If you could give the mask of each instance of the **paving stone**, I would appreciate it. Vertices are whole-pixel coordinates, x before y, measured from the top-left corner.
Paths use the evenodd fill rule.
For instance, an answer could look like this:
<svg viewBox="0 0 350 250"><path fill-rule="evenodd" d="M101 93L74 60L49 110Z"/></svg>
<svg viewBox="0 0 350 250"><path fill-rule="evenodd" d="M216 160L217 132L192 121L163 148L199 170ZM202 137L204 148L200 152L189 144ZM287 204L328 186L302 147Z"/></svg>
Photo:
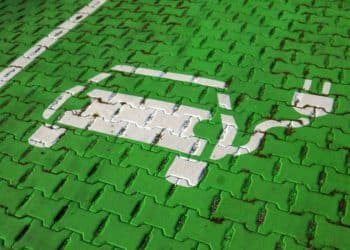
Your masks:
<svg viewBox="0 0 350 250"><path fill-rule="evenodd" d="M82 237L83 240L90 242L96 237L98 231L97 230L101 224L107 218L107 214L102 212L96 213L92 213L79 208L77 203L70 202L59 215L55 222L54 229L60 231L63 229L65 229L79 233Z"/></svg>
<svg viewBox="0 0 350 250"><path fill-rule="evenodd" d="M347 153L345 150L332 151L327 149L319 148L313 144L309 144L307 147L307 153L304 161L303 162L305 165L318 164L335 168L339 172L343 173L346 171L345 168L345 160Z"/></svg>
<svg viewBox="0 0 350 250"><path fill-rule="evenodd" d="M212 219L219 218L223 218L231 220L235 222L243 223L248 230L256 230L257 224L257 220L259 211L263 208L264 204L263 202L257 202L259 201L251 202L243 201L235 198L230 195L226 193L222 193L219 204L218 204L216 209L212 215ZM242 209L231 209L239 207Z"/></svg>
<svg viewBox="0 0 350 250"><path fill-rule="evenodd" d="M154 202L152 198L146 197L143 201L139 209L139 211L133 218L131 222L133 224L139 225L144 224L148 224L163 230L163 234L168 237L173 237L176 232L176 226L181 215L185 212L184 208L179 207L171 208L166 207L159 205Z"/></svg>
<svg viewBox="0 0 350 250"><path fill-rule="evenodd" d="M107 243L116 247L122 248L133 249L137 249L142 243L144 236L149 233L151 228L147 226L142 226L138 227L128 224L120 222L117 216L113 215L110 215L105 223L104 227L100 233L95 239L94 242L97 244L102 244ZM134 236L131 242L130 240L130 235ZM117 233L118 237L114 237Z"/></svg>
<svg viewBox="0 0 350 250"><path fill-rule="evenodd" d="M245 195L245 199L252 201L256 200L265 201L273 203L280 209L285 211L289 211L290 196L294 189L294 184L290 183L279 184L266 181L263 180L260 176L252 175L250 181L250 183L247 194Z"/></svg>
<svg viewBox="0 0 350 250"><path fill-rule="evenodd" d="M11 185L16 186L23 176L32 169L32 165L28 164L26 164L22 165L12 161L9 157L5 156L5 157L1 159L0 164L1 165L0 172L0 177L3 179L8 181Z"/></svg>
<svg viewBox="0 0 350 250"><path fill-rule="evenodd" d="M281 159L278 165L278 170L273 181L279 183L292 182L301 184L306 186L310 190L318 192L320 186L319 179L321 174L323 170L323 166L313 165L309 167L305 166L301 166L298 164L294 164L287 159Z"/></svg>
<svg viewBox="0 0 350 250"><path fill-rule="evenodd" d="M36 166L32 171L28 172L24 175L23 174L21 182L19 186L20 187L26 187L33 188L42 192L48 197L52 195L56 189L60 186L62 182L66 179L67 175L63 173L59 174L54 174L46 171L38 166Z"/></svg>
<svg viewBox="0 0 350 250"><path fill-rule="evenodd" d="M90 205L96 195L98 195L103 185L98 183L94 184L89 184L82 182L79 181L70 176L69 176L55 188L52 198L55 199L59 199L63 198L78 202L81 208L87 209Z"/></svg>
<svg viewBox="0 0 350 250"><path fill-rule="evenodd" d="M17 240L16 240L18 236L25 228L29 226L32 220L28 217L24 218L19 218L6 214L4 208L1 208L0 211L1 224L0 225L1 239L5 240L4 241L4 244L10 246L14 244Z"/></svg>
<svg viewBox="0 0 350 250"><path fill-rule="evenodd" d="M22 248L25 246L30 248L37 249L42 247L46 249L51 249L59 247L62 243L68 237L69 233L68 231L64 231L56 232L46 228L41 225L39 221L33 221L25 233L20 240L16 241L14 245L13 244L14 248Z"/></svg>
<svg viewBox="0 0 350 250"><path fill-rule="evenodd" d="M41 220L44 226L49 227L54 223L59 213L66 204L68 202L63 200L58 201L52 200L43 196L43 194L39 191L34 191L30 196L24 205L19 208L16 212L16 216L20 217L29 216Z"/></svg>
<svg viewBox="0 0 350 250"><path fill-rule="evenodd" d="M127 222L132 219L135 212L139 207L143 199L143 195L135 194L127 195L121 192L114 191L111 186L107 185L104 189L101 195L97 201L92 205L91 210L95 212L103 210L115 214L119 215L121 220Z"/></svg>
<svg viewBox="0 0 350 250"><path fill-rule="evenodd" d="M151 196L155 198L156 202L159 203L164 204L168 197L168 193L172 185L168 182L165 179L153 176L147 174L146 171L140 170L139 169L136 176L132 181L126 192L127 194L131 194L135 192L140 193L147 196Z"/></svg>
<svg viewBox="0 0 350 250"><path fill-rule="evenodd" d="M146 247L146 249L167 249L165 248L175 249L179 248L184 249L191 249L195 247L196 243L196 242L192 240L180 241L175 240L171 238L168 238L164 236L161 230L154 228L150 234L150 238Z"/></svg>
<svg viewBox="0 0 350 250"><path fill-rule="evenodd" d="M1 207L5 208L8 213L14 214L16 210L20 207L27 201L29 197L32 192L32 190L28 189L17 189L14 187L9 186L6 182L2 181L0 182L1 188L0 193L1 191L0 201Z"/></svg>
<svg viewBox="0 0 350 250"><path fill-rule="evenodd" d="M344 242L342 239L346 238L349 233L349 228L347 227L339 226L336 224L329 223L324 217L318 216L317 215L316 220L317 226L315 232L315 237L313 241L312 239L312 243L315 247L332 246L333 246L337 248L343 248L345 249L349 247L349 242L347 241ZM333 232L330 235L329 232Z"/></svg>
<svg viewBox="0 0 350 250"><path fill-rule="evenodd" d="M338 209L339 203L341 199L341 195L334 195L332 196L320 194L315 192L311 192L305 187L301 185L297 185L296 190L297 194L294 203L291 207L291 212L299 213L303 213L308 212L322 215L332 221L338 221Z"/></svg>
<svg viewBox="0 0 350 250"><path fill-rule="evenodd" d="M272 234L266 235L260 234L246 230L242 225L238 224L234 224L233 228L234 230L234 234L230 242L228 249L261 249L262 245L265 248L269 249L273 249L276 247L277 243L279 240L279 235L277 234Z"/></svg>
<svg viewBox="0 0 350 250"><path fill-rule="evenodd" d="M95 246L91 244L87 243L81 239L81 237L76 233L72 233L68 240L67 244L65 246L66 250L67 249L73 250L81 247L87 250L98 250L96 249L108 250L113 249L113 247L109 245L106 244L102 246Z"/></svg>
<svg viewBox="0 0 350 250"><path fill-rule="evenodd" d="M210 189L214 188L219 190L223 190L230 193L234 196L236 197L240 197L241 195L241 190L243 186L246 179L249 178L249 174L244 172L240 173L231 173L227 171L219 169L220 168L215 165L209 165L207 169L208 169L206 174L202 181L201 180L200 186L201 188Z"/></svg>
<svg viewBox="0 0 350 250"><path fill-rule="evenodd" d="M266 213L262 225L260 225L258 232L265 234L274 232L292 237L300 244L305 244L307 241L307 235L309 224L312 218L312 214L302 214L304 215L290 214L290 213L278 210L275 205L267 204L266 207Z"/></svg>
<svg viewBox="0 0 350 250"><path fill-rule="evenodd" d="M198 189L189 189L181 186L177 186L168 200L167 203L168 206L174 206L181 205L197 210L200 216L208 217L210 212L210 208L215 198L218 193L214 190L206 190L206 191Z"/></svg>
<svg viewBox="0 0 350 250"><path fill-rule="evenodd" d="M231 223L227 221L222 222L221 224L217 224L209 220L199 217L195 211L191 210L186 214L186 219L181 230L177 234L175 238L180 240L189 239L193 239L204 243L208 245L212 248L217 249L221 247L222 241L226 231L230 227Z"/></svg>
<svg viewBox="0 0 350 250"><path fill-rule="evenodd" d="M350 220L349 140L350 132L349 6L347 2L327 3L323 1L196 1L39 0L34 2L1 0L0 8L0 248L11 249L306 249L347 249ZM216 161L213 152L220 143L222 152L231 152L227 157ZM234 119L237 128L224 127L229 125L222 117ZM205 167L192 171L194 161Z"/></svg>

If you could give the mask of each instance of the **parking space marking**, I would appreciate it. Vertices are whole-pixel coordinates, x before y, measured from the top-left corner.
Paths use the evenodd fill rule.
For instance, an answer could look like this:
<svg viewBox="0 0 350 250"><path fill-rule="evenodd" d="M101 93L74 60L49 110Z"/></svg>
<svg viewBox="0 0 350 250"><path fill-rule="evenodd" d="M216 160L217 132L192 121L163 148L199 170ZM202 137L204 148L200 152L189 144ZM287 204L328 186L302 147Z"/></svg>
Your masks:
<svg viewBox="0 0 350 250"><path fill-rule="evenodd" d="M112 70L127 73L131 73L141 75L156 77L172 80L186 82L194 84L197 84L209 87L224 89L226 88L226 83L223 81L216 80L202 77L198 77L193 75L183 74L178 73L161 71L148 68L136 67L135 67L128 65L117 65L112 68Z"/></svg>
<svg viewBox="0 0 350 250"><path fill-rule="evenodd" d="M21 56L14 60L7 68L3 69L0 73L0 88L4 86L10 80L20 72L50 47L55 43L63 36L67 33L74 28L87 17L94 12L106 2L106 0L92 0L89 4L85 6L77 12L66 21L61 24L49 34L34 45Z"/></svg>

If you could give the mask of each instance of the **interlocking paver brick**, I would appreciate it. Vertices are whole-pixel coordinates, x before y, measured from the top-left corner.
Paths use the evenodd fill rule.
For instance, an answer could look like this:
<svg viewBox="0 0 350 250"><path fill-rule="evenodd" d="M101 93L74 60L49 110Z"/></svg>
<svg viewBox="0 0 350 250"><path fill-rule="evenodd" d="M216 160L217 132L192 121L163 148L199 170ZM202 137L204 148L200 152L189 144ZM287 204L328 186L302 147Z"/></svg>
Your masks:
<svg viewBox="0 0 350 250"><path fill-rule="evenodd" d="M182 187L176 187L175 189L167 201L167 205L172 206L180 205L188 207L198 211L200 216L208 217L213 203L218 192L214 190L189 189Z"/></svg>
<svg viewBox="0 0 350 250"><path fill-rule="evenodd" d="M79 208L77 203L70 202L58 216L60 217L56 219L55 224L53 228L56 230L60 231L64 229L70 230L78 233L82 235L83 240L90 242L97 236L99 227L108 216L105 212L93 213L89 212Z"/></svg>
<svg viewBox="0 0 350 250"><path fill-rule="evenodd" d="M102 246L95 246L86 242L82 240L80 235L76 233L72 233L67 241L66 246L65 244L65 249L74 250L78 248L82 248L86 250L95 250L100 249L105 250L109 250L113 249L113 247L109 245L106 244Z"/></svg>
<svg viewBox="0 0 350 250"><path fill-rule="evenodd" d="M278 234L272 234L266 235L260 234L246 230L242 225L238 224L234 224L233 229L234 227L234 234L232 238L229 246L228 249L261 249L262 247L268 249L275 249L280 238Z"/></svg>
<svg viewBox="0 0 350 250"><path fill-rule="evenodd" d="M252 175L250 180L250 184L248 188L247 194L245 195L245 199L252 201L257 200L270 202L275 204L280 209L285 211L289 210L289 208L291 201L291 196L295 190L295 186L291 183L278 184L272 182L264 181L260 176Z"/></svg>
<svg viewBox="0 0 350 250"><path fill-rule="evenodd" d="M64 241L66 240L69 235L69 231L64 231L56 232L46 228L41 225L39 221L33 221L27 229L21 232L23 233L17 239L13 246L16 250L25 247L35 249L41 249L39 248L50 249L59 248Z"/></svg>
<svg viewBox="0 0 350 250"><path fill-rule="evenodd" d="M330 167L326 167L328 168L325 168L325 172L326 176L325 181L322 187L321 186L321 191L326 194L329 194L335 192L339 192L343 193L350 194L350 176L338 172L334 169Z"/></svg>
<svg viewBox="0 0 350 250"><path fill-rule="evenodd" d="M349 241L345 240L346 241L342 240L347 238L349 234L349 228L328 222L324 217L318 216L317 215L316 220L317 226L315 232L315 237L312 241L312 243L315 247L334 246L332 247L347 249L349 246ZM331 234L328 232L332 232Z"/></svg>
<svg viewBox="0 0 350 250"><path fill-rule="evenodd" d="M305 159L304 158L303 164L308 165L315 164L327 166L332 167L338 171L342 173L346 172L345 160L346 162L347 152L344 150L339 150L335 151L323 148L318 147L313 144L308 144L307 147L307 151Z"/></svg>
<svg viewBox="0 0 350 250"><path fill-rule="evenodd" d="M312 214L303 214L299 215L297 214L293 214L286 212L278 210L276 206L272 204L266 204L266 213L262 221L263 221L259 228L258 232L265 234L269 233L273 233L273 232L289 236L295 239L299 244L305 244L308 240L307 236L309 225L312 219Z"/></svg>
<svg viewBox="0 0 350 250"><path fill-rule="evenodd" d="M103 184L99 183L93 184L88 184L77 180L70 176L69 176L63 180L65 181L60 182L53 191L52 199L59 199L63 198L78 202L81 208L86 209L90 206L94 199L99 198L95 195L100 195Z"/></svg>
<svg viewBox="0 0 350 250"><path fill-rule="evenodd" d="M349 43L350 5L345 1L330 2L320 1L176 1L61 0L17 1L1 0L0 8L0 248L11 249L308 249L347 249L350 220L349 178L350 92ZM156 112L150 114L146 108L150 100ZM203 119L198 114L204 111L211 115ZM60 135L52 133L57 126L63 131ZM201 173L193 166L205 166ZM137 124L124 123L127 117ZM155 128L155 117L162 126ZM95 106L103 107L90 113ZM186 144L186 152L179 149ZM80 93L74 92L79 84Z"/></svg>
<svg viewBox="0 0 350 250"><path fill-rule="evenodd" d="M228 221L224 221L218 224L206 219L199 217L195 211L189 210L186 215L186 219L181 229L177 234L175 238L181 240L192 239L197 240L204 243L208 245L214 249L220 249L222 246L222 241L225 236L226 232L232 224Z"/></svg>
<svg viewBox="0 0 350 250"><path fill-rule="evenodd" d="M133 194L127 195L121 192L114 191L111 186L107 185L104 189L101 195L97 201L92 205L91 210L95 212L102 210L110 212L116 214L120 216L121 221L128 222L133 218L134 213L138 211L140 205L143 199L142 195L137 194Z"/></svg>
<svg viewBox="0 0 350 250"><path fill-rule="evenodd" d="M291 182L298 183L304 185L308 188L313 191L319 191L320 185L320 175L322 175L323 167L316 165L312 165L311 167L303 166L298 165L300 164L295 164L291 162L287 159L280 159L278 166L278 170L274 178L274 182L280 183Z"/></svg>
<svg viewBox="0 0 350 250"><path fill-rule="evenodd" d="M220 201L216 209L212 215L213 220L222 218L228 219L237 222L245 224L246 228L250 230L255 230L257 226L257 222L259 211L263 208L264 204L263 202L254 201L252 202L243 201L235 198L228 194L222 193ZM240 209L231 209L236 207L240 207Z"/></svg>
<svg viewBox="0 0 350 250"><path fill-rule="evenodd" d="M88 159L81 157L77 156L76 154L72 152L68 152L65 156L62 161L60 161L58 165L55 166L52 170L53 173L62 173L60 172L76 175L79 181L80 180L85 180L91 172L93 168L97 168L99 164L100 159L96 158L92 158Z"/></svg>
<svg viewBox="0 0 350 250"><path fill-rule="evenodd" d="M1 235L0 239L2 239L7 246L12 246L17 240L21 232L25 231L28 226L30 225L31 221L31 219L27 217L25 218L19 218L6 214L6 213L5 209L1 208L0 211L0 217L1 221L0 226L0 231Z"/></svg>
<svg viewBox="0 0 350 250"><path fill-rule="evenodd" d="M8 185L5 181L1 181L0 183L1 187L0 192L1 192L0 199L0 203L1 207L5 208L8 213L14 214L17 209L19 208L27 201L29 197L32 192L32 190L28 189L17 189L14 187Z"/></svg>
<svg viewBox="0 0 350 250"><path fill-rule="evenodd" d="M117 216L113 215L110 215L105 223L104 227L101 231L97 236L94 241L97 244L102 244L107 243L120 248L134 249L138 249L138 247L142 245L145 235L149 233L151 227L143 225L138 227L128 224L120 222ZM130 236L132 236L132 240L130 240Z"/></svg>
<svg viewBox="0 0 350 250"><path fill-rule="evenodd" d="M15 162L12 161L10 157L6 156L4 156L0 161L1 168L0 169L0 178L1 178L8 181L11 185L15 186L19 183L18 182L23 180L23 176L26 176L26 173L30 173L28 172L32 170L32 165L28 164L19 164Z"/></svg>
<svg viewBox="0 0 350 250"><path fill-rule="evenodd" d="M63 173L61 174L54 174L46 171L38 166L37 166L32 169L32 171L26 172L26 174L22 176L20 182L19 187L25 187L32 188L38 190L42 192L48 197L52 195L52 194L62 182L66 179L67 175Z"/></svg>
<svg viewBox="0 0 350 250"><path fill-rule="evenodd" d="M150 238L146 247L146 249L152 250L153 249L160 249L158 250L165 249L179 249L177 248L186 249L192 249L196 247L196 242L192 240L180 241L175 240L164 236L161 230L154 228L150 234Z"/></svg>
<svg viewBox="0 0 350 250"><path fill-rule="evenodd" d="M220 168L214 165L210 165L206 174L200 185L201 187L206 189L210 189L214 188L219 190L223 190L230 193L234 196L236 197L240 197L241 195L241 190L247 178L249 178L249 174L244 172L238 173L231 173L227 171L219 169Z"/></svg>
<svg viewBox="0 0 350 250"><path fill-rule="evenodd" d="M151 198L146 197L140 206L139 210L133 218L131 223L138 225L144 224L148 224L162 229L165 236L169 237L173 237L176 231L176 226L181 215L184 213L185 209L180 207L171 208L156 204Z"/></svg>
<svg viewBox="0 0 350 250"><path fill-rule="evenodd" d="M294 203L291 207L290 211L297 213L303 213L308 212L322 215L331 220L332 221L338 221L338 209L339 203L341 199L341 195L333 195L331 196L309 191L307 188L301 185L297 185L296 190L297 194Z"/></svg>
<svg viewBox="0 0 350 250"><path fill-rule="evenodd" d="M45 227L50 227L54 223L55 223L59 213L64 207L67 203L67 201L63 200L58 201L52 200L43 196L43 194L39 191L34 191L30 196L23 206L20 207L16 212L16 216L20 217L29 216L41 220Z"/></svg>
<svg viewBox="0 0 350 250"><path fill-rule="evenodd" d="M155 198L156 202L164 204L168 197L168 193L172 187L171 188L172 185L168 182L161 178L153 176L147 174L145 170L139 170L136 175L131 179L130 180L131 184L130 185L126 191L127 194L131 194L135 192L141 193L147 196L151 196Z"/></svg>

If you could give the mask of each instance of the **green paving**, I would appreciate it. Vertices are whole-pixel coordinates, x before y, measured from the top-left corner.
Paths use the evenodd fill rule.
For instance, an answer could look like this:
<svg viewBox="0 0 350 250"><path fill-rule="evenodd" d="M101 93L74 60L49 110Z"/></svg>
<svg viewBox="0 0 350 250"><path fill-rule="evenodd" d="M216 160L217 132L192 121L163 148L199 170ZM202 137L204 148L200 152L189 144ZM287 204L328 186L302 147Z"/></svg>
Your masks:
<svg viewBox="0 0 350 250"><path fill-rule="evenodd" d="M9 249L289 249L350 249L350 28L350 5L348 1L259 1L253 0L171 1L161 0L126 1L108 0L102 6L56 42L0 89L0 248ZM65 111L86 107L91 102L86 94L95 88L209 110L213 117L194 126L194 133L209 142L202 155L191 157L208 164L198 185L194 187L175 186L165 178L170 165L177 156L186 154L158 146L61 124L57 121ZM90 1L85 0L73 1L26 1L0 0L0 71ZM221 114L233 116L239 128L233 146L246 145L257 125L266 120L297 120L301 116L292 107L294 92L301 92L305 78L313 81L309 92L320 95L325 81L332 83L328 97L334 100L333 110L322 117L312 117L310 125L300 128L273 128L267 131L262 143L252 153L214 160L210 157L222 133ZM217 89L199 85L147 76L113 71L112 67L119 64L128 65L209 78L225 82L228 88L219 92L229 95L232 109L226 110L218 106ZM34 132L45 123L58 125L68 131L50 148L39 148L27 143ZM78 85L86 86L85 90L69 99L50 119L43 119L43 112L61 93ZM102 71L112 76L93 85L87 81Z"/></svg>

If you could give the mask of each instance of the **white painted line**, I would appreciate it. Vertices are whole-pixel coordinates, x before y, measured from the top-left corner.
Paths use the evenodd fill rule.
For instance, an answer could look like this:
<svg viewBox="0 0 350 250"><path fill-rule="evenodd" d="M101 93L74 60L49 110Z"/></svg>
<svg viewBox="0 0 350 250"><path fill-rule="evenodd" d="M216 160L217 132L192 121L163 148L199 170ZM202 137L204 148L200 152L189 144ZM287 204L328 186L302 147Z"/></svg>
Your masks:
<svg viewBox="0 0 350 250"><path fill-rule="evenodd" d="M137 68L132 66L126 65L117 65L113 67L112 70L117 71L128 73L134 73L136 69Z"/></svg>
<svg viewBox="0 0 350 250"><path fill-rule="evenodd" d="M322 94L327 95L329 94L331 87L331 83L327 81L323 84Z"/></svg>
<svg viewBox="0 0 350 250"><path fill-rule="evenodd" d="M66 129L62 128L57 127L59 126L54 126L47 124L45 125L41 125L41 127L36 130L34 134L29 138L29 144L30 144L37 147L41 147L48 148L55 144L61 136L65 133Z"/></svg>
<svg viewBox="0 0 350 250"><path fill-rule="evenodd" d="M312 84L312 80L308 79L305 79L304 82L303 89L307 91L310 90L311 84Z"/></svg>
<svg viewBox="0 0 350 250"><path fill-rule="evenodd" d="M218 102L220 107L225 109L230 110L232 109L230 100L230 96L226 94L218 93Z"/></svg>
<svg viewBox="0 0 350 250"><path fill-rule="evenodd" d="M139 68L128 65L117 65L112 68L112 70L121 72L139 74L137 75L142 75L156 77L173 80L192 83L209 87L219 88L224 89L225 87L225 82L217 80L206 78L200 77L196 77L192 75L182 74L171 72L166 72L152 69L148 68Z"/></svg>
<svg viewBox="0 0 350 250"><path fill-rule="evenodd" d="M85 89L85 87L80 85L78 85L66 91L65 91L51 103L48 107L43 113L43 118L45 119L49 119L65 102L71 97L81 92Z"/></svg>
<svg viewBox="0 0 350 250"><path fill-rule="evenodd" d="M38 42L21 56L15 60L6 68L0 72L0 88L2 87L10 80L43 53L59 39L75 27L83 20L90 15L106 2L106 0L92 0L90 3L77 12L71 17L66 21L61 24L54 30L49 34Z"/></svg>
<svg viewBox="0 0 350 250"><path fill-rule="evenodd" d="M156 70L145 68L137 68L135 72L133 73L138 74L150 76L157 77L162 77L163 74L164 76L164 72L162 71Z"/></svg>
<svg viewBox="0 0 350 250"><path fill-rule="evenodd" d="M100 73L88 80L88 82L95 83L97 83L101 81L106 79L107 78L111 76L111 75L112 74L103 72L101 73Z"/></svg>
<svg viewBox="0 0 350 250"><path fill-rule="evenodd" d="M177 156L176 156L168 170L166 174L166 179L170 182L176 185L187 187L190 187L197 186L202 177L204 171L207 165L207 163L205 162L197 161Z"/></svg>
<svg viewBox="0 0 350 250"><path fill-rule="evenodd" d="M255 127L253 133L248 142L244 145L236 147L237 146L232 146L232 144L235 138L235 131L232 131L230 135L224 140L225 136L220 138L219 142L215 147L211 155L210 159L214 160L218 160L228 155L237 156L245 154L250 153L257 149L265 135L266 131L272 128L281 127L288 128L286 127L297 128L302 127L308 125L311 121L307 118L301 118L295 121L291 120L283 120L279 121L275 120L269 120L262 122ZM225 125L226 115L221 115L223 126ZM224 133L228 130L224 128ZM229 141L229 140L233 141L230 144Z"/></svg>

